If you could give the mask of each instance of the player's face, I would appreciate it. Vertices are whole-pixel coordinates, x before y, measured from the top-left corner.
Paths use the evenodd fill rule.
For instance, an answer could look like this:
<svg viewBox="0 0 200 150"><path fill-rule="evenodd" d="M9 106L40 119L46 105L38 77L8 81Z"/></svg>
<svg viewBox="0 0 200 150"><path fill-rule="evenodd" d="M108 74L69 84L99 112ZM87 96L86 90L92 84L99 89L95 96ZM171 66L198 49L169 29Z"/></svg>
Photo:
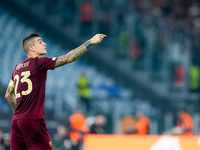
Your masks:
<svg viewBox="0 0 200 150"><path fill-rule="evenodd" d="M39 56L45 55L47 53L46 48L46 43L43 42L41 37L36 37L35 40L35 46L34 44L35 53Z"/></svg>

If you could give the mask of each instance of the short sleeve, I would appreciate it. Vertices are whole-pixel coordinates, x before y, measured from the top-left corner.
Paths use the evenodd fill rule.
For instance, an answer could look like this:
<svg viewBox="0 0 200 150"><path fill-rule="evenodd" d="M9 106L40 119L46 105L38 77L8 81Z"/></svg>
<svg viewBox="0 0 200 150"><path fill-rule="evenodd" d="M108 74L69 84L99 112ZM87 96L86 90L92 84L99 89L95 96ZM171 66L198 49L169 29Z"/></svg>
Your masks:
<svg viewBox="0 0 200 150"><path fill-rule="evenodd" d="M36 64L39 70L53 70L54 69L57 58L56 57L50 58L52 57L43 57L36 59Z"/></svg>

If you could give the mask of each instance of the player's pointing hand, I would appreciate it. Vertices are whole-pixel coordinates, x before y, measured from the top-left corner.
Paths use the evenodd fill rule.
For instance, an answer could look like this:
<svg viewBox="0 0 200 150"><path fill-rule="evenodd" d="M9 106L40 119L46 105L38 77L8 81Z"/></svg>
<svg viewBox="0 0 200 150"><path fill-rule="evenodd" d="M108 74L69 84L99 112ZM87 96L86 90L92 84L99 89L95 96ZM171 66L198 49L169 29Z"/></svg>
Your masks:
<svg viewBox="0 0 200 150"><path fill-rule="evenodd" d="M107 36L103 34L97 34L89 40L91 44L95 44L100 43L103 39L103 38Z"/></svg>

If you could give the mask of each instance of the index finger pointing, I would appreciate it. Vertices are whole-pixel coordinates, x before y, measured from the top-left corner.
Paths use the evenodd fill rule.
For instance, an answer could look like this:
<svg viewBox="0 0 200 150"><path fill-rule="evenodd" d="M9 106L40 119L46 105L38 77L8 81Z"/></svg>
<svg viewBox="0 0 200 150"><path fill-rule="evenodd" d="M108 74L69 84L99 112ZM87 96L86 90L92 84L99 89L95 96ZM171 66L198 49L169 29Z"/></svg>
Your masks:
<svg viewBox="0 0 200 150"><path fill-rule="evenodd" d="M105 34L101 34L102 39L103 38L107 36Z"/></svg>

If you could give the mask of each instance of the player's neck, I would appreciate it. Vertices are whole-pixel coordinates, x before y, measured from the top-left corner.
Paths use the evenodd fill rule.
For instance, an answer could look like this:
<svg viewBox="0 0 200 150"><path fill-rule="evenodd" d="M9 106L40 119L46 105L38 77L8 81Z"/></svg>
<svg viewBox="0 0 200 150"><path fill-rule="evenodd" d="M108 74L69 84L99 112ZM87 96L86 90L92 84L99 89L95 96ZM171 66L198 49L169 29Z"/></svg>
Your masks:
<svg viewBox="0 0 200 150"><path fill-rule="evenodd" d="M32 54L28 54L28 58L34 58L38 57L39 58L43 56L43 55Z"/></svg>

